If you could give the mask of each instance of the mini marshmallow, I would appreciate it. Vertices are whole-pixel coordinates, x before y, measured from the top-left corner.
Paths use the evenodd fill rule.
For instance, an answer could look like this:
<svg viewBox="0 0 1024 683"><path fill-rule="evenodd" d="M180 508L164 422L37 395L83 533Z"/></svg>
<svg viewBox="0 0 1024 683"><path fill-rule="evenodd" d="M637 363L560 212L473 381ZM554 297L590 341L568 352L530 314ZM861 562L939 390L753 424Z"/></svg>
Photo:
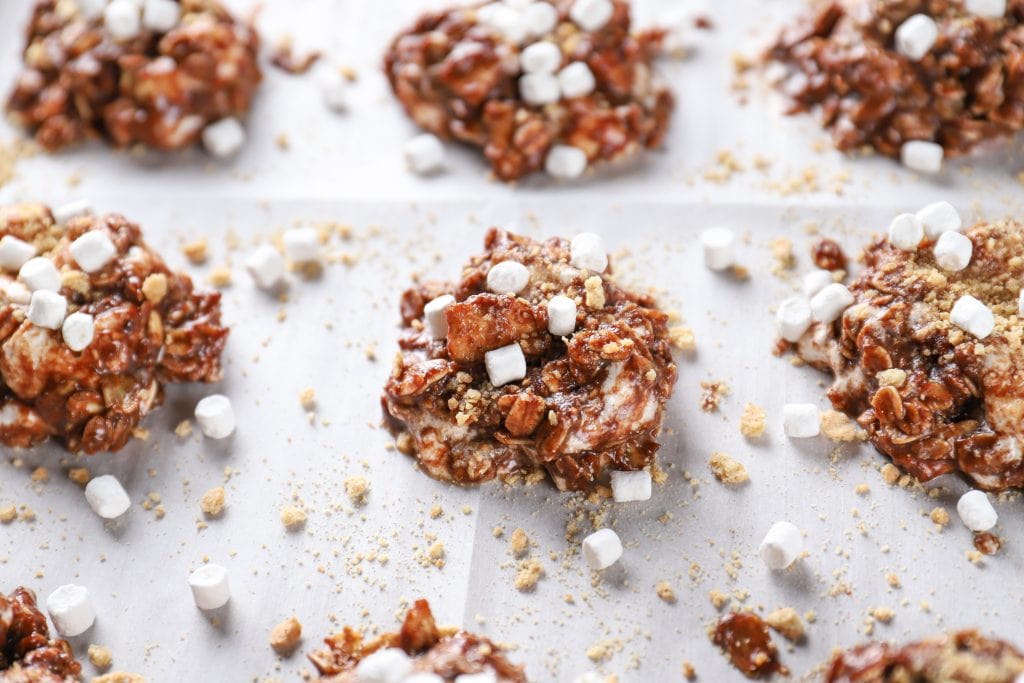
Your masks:
<svg viewBox="0 0 1024 683"><path fill-rule="evenodd" d="M447 335L448 329L446 314L446 309L457 301L453 295L446 294L433 299L424 306L424 318L427 328L433 339L438 340L445 339Z"/></svg>
<svg viewBox="0 0 1024 683"><path fill-rule="evenodd" d="M349 82L339 69L331 67L317 71L317 78L324 103L329 109L335 112L345 112L349 106Z"/></svg>
<svg viewBox="0 0 1024 683"><path fill-rule="evenodd" d="M190 574L188 581L191 588L195 604L202 610L214 610L224 606L230 599L230 590L227 571L224 567L214 564L204 564Z"/></svg>
<svg viewBox="0 0 1024 683"><path fill-rule="evenodd" d="M817 436L820 432L820 412L817 406L813 404L783 404L783 421L784 433L791 438L809 438Z"/></svg>
<svg viewBox="0 0 1024 683"><path fill-rule="evenodd" d="M484 357L485 365L491 384L495 387L500 387L510 382L522 380L526 375L526 360L521 348L518 343L513 343L504 347L486 352Z"/></svg>
<svg viewBox="0 0 1024 683"><path fill-rule="evenodd" d="M983 532L992 529L998 521L998 515L985 492L978 490L973 490L964 494L957 503L957 512L965 526L975 532Z"/></svg>
<svg viewBox="0 0 1024 683"><path fill-rule="evenodd" d="M521 97L528 104L535 106L543 106L557 102L561 96L561 90L558 78L553 75L545 73L528 73L520 77L518 83Z"/></svg>
<svg viewBox="0 0 1024 683"><path fill-rule="evenodd" d="M781 302L776 313L776 328L779 334L784 340L794 343L799 340L812 324L812 315L810 305L803 297L792 297Z"/></svg>
<svg viewBox="0 0 1024 683"><path fill-rule="evenodd" d="M973 253L973 243L968 237L958 232L946 232L941 235L935 245L933 251L936 262L943 270L955 272L965 269L970 263Z"/></svg>
<svg viewBox="0 0 1024 683"><path fill-rule="evenodd" d="M620 503L624 502L645 501L650 499L652 494L652 476L646 469L637 471L611 471L610 476L610 483L614 501Z"/></svg>
<svg viewBox="0 0 1024 683"><path fill-rule="evenodd" d="M39 290L32 293L26 318L33 324L39 327L54 330L61 328L67 313L67 300L63 295L47 290Z"/></svg>
<svg viewBox="0 0 1024 683"><path fill-rule="evenodd" d="M459 675L454 679L454 683L499 683L496 674L491 670L486 670L472 674L463 674Z"/></svg>
<svg viewBox="0 0 1024 683"><path fill-rule="evenodd" d="M61 327L64 343L73 351L80 352L90 345L94 337L94 321L93 316L82 312L75 312L66 318Z"/></svg>
<svg viewBox="0 0 1024 683"><path fill-rule="evenodd" d="M126 513L131 505L129 497L119 480L112 475L103 475L90 480L86 486L84 493L87 502L96 515L104 519L113 520Z"/></svg>
<svg viewBox="0 0 1024 683"><path fill-rule="evenodd" d="M909 169L926 174L937 174L941 169L944 156L944 150L942 146L934 142L919 140L913 140L904 143L901 148L901 163Z"/></svg>
<svg viewBox="0 0 1024 683"><path fill-rule="evenodd" d="M46 608L57 631L63 637L74 637L82 634L92 627L96 619L96 613L87 588L72 584L60 586L49 595L46 601Z"/></svg>
<svg viewBox="0 0 1024 683"><path fill-rule="evenodd" d="M495 2L478 10L478 20L498 33L507 41L514 44L519 44L526 38L528 31L524 15L521 11L507 4Z"/></svg>
<svg viewBox="0 0 1024 683"><path fill-rule="evenodd" d="M914 214L904 213L898 215L891 221L888 231L889 240L892 245L904 251L913 251L917 249L920 243L924 238L924 226Z"/></svg>
<svg viewBox="0 0 1024 683"><path fill-rule="evenodd" d="M831 283L809 300L813 319L825 323L830 323L839 318L842 314L854 301L853 295L846 286L840 283Z"/></svg>
<svg viewBox="0 0 1024 683"><path fill-rule="evenodd" d="M445 155L444 145L438 137L429 133L423 133L412 138L403 146L403 152L408 168L413 172L420 175L428 175L439 171L444 167Z"/></svg>
<svg viewBox="0 0 1024 683"><path fill-rule="evenodd" d="M200 400L195 407L194 414L200 429L206 437L214 439L223 439L234 433L236 425L235 415L230 400L225 396L218 394L213 394Z"/></svg>
<svg viewBox="0 0 1024 683"><path fill-rule="evenodd" d="M108 0L77 0L76 4L83 16L88 19L96 19L103 15L103 13L108 3Z"/></svg>
<svg viewBox="0 0 1024 683"><path fill-rule="evenodd" d="M601 274L607 267L608 259L602 238L595 233L585 232L576 235L573 239L570 246L570 264L577 268L588 270Z"/></svg>
<svg viewBox="0 0 1024 683"><path fill-rule="evenodd" d="M65 224L73 218L85 215L91 213L91 202L86 199L80 199L75 201L64 204L52 210L53 217L58 224Z"/></svg>
<svg viewBox="0 0 1024 683"><path fill-rule="evenodd" d="M565 98L583 97L592 93L596 87L596 78L586 63L581 61L577 61L569 64L558 73L558 83Z"/></svg>
<svg viewBox="0 0 1024 683"><path fill-rule="evenodd" d="M489 270L487 276L487 287L492 292L502 294L515 294L523 290L529 282L530 270L523 265L515 261L503 261L492 266Z"/></svg>
<svg viewBox="0 0 1024 683"><path fill-rule="evenodd" d="M524 72L528 74L554 74L561 64L562 58L561 49L554 42L542 41L531 44L523 50L520 56L520 63ZM544 4L549 7L554 7Z"/></svg>
<svg viewBox="0 0 1024 683"><path fill-rule="evenodd" d="M291 261L297 263L306 263L319 261L320 255L319 237L316 229L312 227L290 229L284 233L282 239L286 257Z"/></svg>
<svg viewBox="0 0 1024 683"><path fill-rule="evenodd" d="M1006 12L1006 0L965 0L965 8L969 13L989 18L999 18L1005 16Z"/></svg>
<svg viewBox="0 0 1024 683"><path fill-rule="evenodd" d="M32 291L46 290L56 292L60 290L62 285L61 276L55 265L50 259L43 257L34 257L25 262L19 270L19 279Z"/></svg>
<svg viewBox="0 0 1024 683"><path fill-rule="evenodd" d="M585 31L596 31L607 25L614 13L614 6L612 0L575 0L569 14L570 18L581 28Z"/></svg>
<svg viewBox="0 0 1024 683"><path fill-rule="evenodd" d="M962 226L962 220L958 212L948 201L938 201L924 207L915 214L918 220L922 223L927 237L934 240L946 232L960 230Z"/></svg>
<svg viewBox="0 0 1024 683"><path fill-rule="evenodd" d="M803 551L803 540L799 529L787 520L774 523L762 541L759 548L759 554L766 566L773 570L781 570L788 567L797 560Z"/></svg>
<svg viewBox="0 0 1024 683"><path fill-rule="evenodd" d="M562 180L569 180L581 177L586 170L588 162L586 154L581 150L575 147L557 144L553 146L549 151L545 161L545 170L551 177Z"/></svg>
<svg viewBox="0 0 1024 683"><path fill-rule="evenodd" d="M31 244L11 235L4 235L0 240L0 268L12 271L18 271L29 260L35 256L36 252L36 248Z"/></svg>
<svg viewBox="0 0 1024 683"><path fill-rule="evenodd" d="M895 33L895 47L898 52L912 60L917 61L923 58L933 47L939 34L938 26L932 18L924 14L915 14L904 21L897 29Z"/></svg>
<svg viewBox="0 0 1024 683"><path fill-rule="evenodd" d="M410 657L400 648L387 648L378 650L361 660L355 668L356 678L359 683L404 683L406 677L413 673L413 663Z"/></svg>
<svg viewBox="0 0 1024 683"><path fill-rule="evenodd" d="M139 35L142 25L139 6L131 0L112 0L104 10L104 24L108 33L117 41L127 41L133 39Z"/></svg>
<svg viewBox="0 0 1024 683"><path fill-rule="evenodd" d="M714 271L721 271L729 268L735 263L735 238L733 232L727 228L715 227L703 231L700 235L700 239L703 249L704 260L706 267Z"/></svg>
<svg viewBox="0 0 1024 683"><path fill-rule="evenodd" d="M87 273L92 273L102 270L117 254L117 249L105 230L92 230L85 233L72 242L70 246L71 255L82 270Z"/></svg>
<svg viewBox="0 0 1024 683"><path fill-rule="evenodd" d="M553 5L545 1L539 1L529 4L522 12L522 19L528 34L535 37L543 36L553 31L558 23L558 11Z"/></svg>
<svg viewBox="0 0 1024 683"><path fill-rule="evenodd" d="M980 339L985 339L993 331L995 323L994 316L991 310L975 297L968 295L964 295L957 300L950 313L950 320L963 330Z"/></svg>
<svg viewBox="0 0 1024 683"><path fill-rule="evenodd" d="M204 127L201 137L204 148L213 156L220 159L229 159L238 153L246 142L246 132L240 121L233 117L227 117Z"/></svg>
<svg viewBox="0 0 1024 683"><path fill-rule="evenodd" d="M285 261L281 254L273 247L269 245L261 245L245 260L245 268L258 287L265 289L272 289L283 280L285 273Z"/></svg>
<svg viewBox="0 0 1024 683"><path fill-rule="evenodd" d="M812 297L827 286L835 281L831 272L823 269L814 269L806 274L803 279L803 291L806 297Z"/></svg>
<svg viewBox="0 0 1024 683"><path fill-rule="evenodd" d="M171 0L144 0L142 22L144 28L150 31L161 33L165 33L171 30L179 23L181 16L181 8L178 2Z"/></svg>
<svg viewBox="0 0 1024 683"><path fill-rule="evenodd" d="M602 570L611 566L619 560L623 553L623 548L620 538L612 529L604 528L591 534L584 539L582 545L583 556L586 563L592 570Z"/></svg>
<svg viewBox="0 0 1024 683"><path fill-rule="evenodd" d="M574 300L563 295L557 295L547 302L548 322L548 330L550 334L561 337L571 335L575 330L576 326L577 306Z"/></svg>

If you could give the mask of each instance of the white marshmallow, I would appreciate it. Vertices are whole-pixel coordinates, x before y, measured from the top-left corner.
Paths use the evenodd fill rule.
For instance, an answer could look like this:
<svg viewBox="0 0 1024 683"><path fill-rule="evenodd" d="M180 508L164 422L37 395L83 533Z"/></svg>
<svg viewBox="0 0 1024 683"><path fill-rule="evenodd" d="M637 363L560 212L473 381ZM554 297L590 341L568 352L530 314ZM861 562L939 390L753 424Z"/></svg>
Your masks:
<svg viewBox="0 0 1024 683"><path fill-rule="evenodd" d="M39 290L33 292L28 309L27 318L31 323L39 327L54 330L61 328L67 313L67 300L63 295L47 290Z"/></svg>
<svg viewBox="0 0 1024 683"><path fill-rule="evenodd" d="M562 63L562 51L555 43L547 41L540 41L527 46L520 55L520 63L524 72L528 74L554 74ZM553 7L545 4L544 6Z"/></svg>
<svg viewBox="0 0 1024 683"><path fill-rule="evenodd" d="M413 663L409 656L400 648L389 648L378 650L361 660L355 668L356 678L359 683L403 683L413 671Z"/></svg>
<svg viewBox="0 0 1024 683"><path fill-rule="evenodd" d="M987 306L977 299L970 295L964 295L957 300L950 313L950 320L963 330L980 339L984 339L991 334L994 328L995 322L993 313Z"/></svg>
<svg viewBox="0 0 1024 683"><path fill-rule="evenodd" d="M36 248L31 244L11 235L4 235L0 240L0 268L12 271L18 271L29 260L35 256L36 252Z"/></svg>
<svg viewBox="0 0 1024 683"><path fill-rule="evenodd" d="M703 249L704 260L706 267L714 271L721 271L729 268L735 263L735 237L731 230L721 227L714 227L703 231L700 235L700 239Z"/></svg>
<svg viewBox="0 0 1024 683"><path fill-rule="evenodd" d="M944 154L943 146L933 142L920 140L913 140L904 143L901 148L901 163L909 169L926 174L936 174L941 171Z"/></svg>
<svg viewBox="0 0 1024 683"><path fill-rule="evenodd" d="M76 312L67 317L62 324L62 336L65 344L73 351L80 352L90 345L94 337L94 321L93 316L82 312Z"/></svg>
<svg viewBox="0 0 1024 683"><path fill-rule="evenodd" d="M773 570L781 570L788 567L797 560L803 551L803 540L799 529L787 520L774 523L762 541L759 548L759 554L766 566Z"/></svg>
<svg viewBox="0 0 1024 683"><path fill-rule="evenodd" d="M70 246L71 255L82 270L87 273L92 273L102 270L117 254L117 249L105 230L92 230L85 233L72 242Z"/></svg>
<svg viewBox="0 0 1024 683"><path fill-rule="evenodd" d="M605 528L591 534L584 539L582 545L583 556L586 563L592 570L602 570L615 564L623 554L623 548L620 538L613 529Z"/></svg>
<svg viewBox="0 0 1024 683"><path fill-rule="evenodd" d="M19 270L19 279L32 291L46 290L56 292L60 290L62 285L61 276L55 265L50 259L43 257L34 257L25 262Z"/></svg>
<svg viewBox="0 0 1024 683"><path fill-rule="evenodd" d="M581 177L587 168L588 162L586 155L582 150L572 146L556 144L549 151L545 161L545 170L551 177L562 180L569 180Z"/></svg>
<svg viewBox="0 0 1024 683"><path fill-rule="evenodd" d="M246 132L240 121L233 117L227 117L206 126L201 135L202 143L207 152L219 159L227 159L237 154L242 148L246 141Z"/></svg>
<svg viewBox="0 0 1024 683"><path fill-rule="evenodd" d="M339 69L332 67L318 70L317 77L324 103L331 110L335 112L345 112L349 107L349 95L350 85L348 80Z"/></svg>
<svg viewBox="0 0 1024 683"><path fill-rule="evenodd" d="M799 340L812 324L812 315L810 305L803 297L792 297L781 302L776 313L776 327L779 334L786 341L794 343Z"/></svg>
<svg viewBox="0 0 1024 683"><path fill-rule="evenodd" d="M316 229L312 227L290 229L284 233L282 241L287 258L296 263L306 263L319 261L320 253L319 237Z"/></svg>
<svg viewBox="0 0 1024 683"><path fill-rule="evenodd" d="M438 137L429 133L424 133L414 137L404 144L403 151L407 166L413 172L420 175L429 175L439 171L444 167L445 155L444 146Z"/></svg>
<svg viewBox="0 0 1024 683"><path fill-rule="evenodd" d="M581 61L577 61L569 64L558 73L558 81L563 98L571 98L582 97L590 94L596 89L596 80L594 75L587 64Z"/></svg>
<svg viewBox="0 0 1024 683"><path fill-rule="evenodd" d="M230 589L227 571L224 567L214 564L204 564L190 574L188 581L191 588L195 604L202 610L214 610L224 606L230 599Z"/></svg>
<svg viewBox="0 0 1024 683"><path fill-rule="evenodd" d="M83 16L88 19L96 19L103 15L103 13L108 3L108 0L76 0L76 3Z"/></svg>
<svg viewBox="0 0 1024 683"><path fill-rule="evenodd" d="M528 36L541 37L553 31L558 23L558 12L553 5L546 1L532 2L522 12L522 17Z"/></svg>
<svg viewBox="0 0 1024 683"><path fill-rule="evenodd" d="M943 270L955 272L965 269L970 263L973 253L973 243L969 238L961 233L951 231L941 235L935 245L933 251L936 262Z"/></svg>
<svg viewBox="0 0 1024 683"><path fill-rule="evenodd" d="M995 526L998 520L998 515L985 492L978 490L973 490L964 494L957 503L957 512L965 526L973 531L980 532L988 531Z"/></svg>
<svg viewBox="0 0 1024 683"><path fill-rule="evenodd" d="M897 52L916 62L921 59L932 49L939 35L938 26L932 18L924 14L915 14L904 21L897 29L895 33L895 45Z"/></svg>
<svg viewBox="0 0 1024 683"><path fill-rule="evenodd" d="M502 294L516 294L524 289L529 281L531 271L523 265L515 261L504 261L492 266L489 270L487 276L487 287L492 292Z"/></svg>
<svg viewBox="0 0 1024 683"><path fill-rule="evenodd" d="M624 502L645 501L650 499L652 494L652 476L646 469L637 471L611 471L610 476L610 483L614 501L619 503Z"/></svg>
<svg viewBox="0 0 1024 683"><path fill-rule="evenodd" d="M519 90L523 101L533 106L542 106L558 102L561 96L561 91L558 78L553 75L545 73L527 73L519 78Z"/></svg>
<svg viewBox="0 0 1024 683"><path fill-rule="evenodd" d="M989 18L999 18L1005 16L1006 12L1006 0L965 0L965 9L970 13Z"/></svg>
<svg viewBox="0 0 1024 683"><path fill-rule="evenodd" d="M245 268L258 287L265 289L272 289L283 280L285 273L285 261L281 254L273 247L269 245L258 246L245 262Z"/></svg>
<svg viewBox="0 0 1024 683"><path fill-rule="evenodd" d="M112 0L104 10L104 23L107 31L116 41L127 41L133 39L139 35L142 25L139 6L131 0Z"/></svg>
<svg viewBox="0 0 1024 683"><path fill-rule="evenodd" d="M576 326L577 306L574 300L563 295L557 295L547 302L548 322L548 330L550 334L560 337L571 335L575 330Z"/></svg>
<svg viewBox="0 0 1024 683"><path fill-rule="evenodd" d="M600 273L604 272L608 265L608 259L603 240L600 236L594 233L584 232L576 235L571 242L570 249L570 264L574 267Z"/></svg>
<svg viewBox="0 0 1024 683"><path fill-rule="evenodd" d="M230 400L225 396L218 394L213 394L200 400L195 407L194 414L200 429L206 437L214 439L223 439L234 433L236 425L235 415Z"/></svg>
<svg viewBox="0 0 1024 683"><path fill-rule="evenodd" d="M424 306L424 317L427 329L433 339L438 340L445 339L447 335L448 329L446 314L446 309L457 301L453 295L446 294L433 299Z"/></svg>
<svg viewBox="0 0 1024 683"><path fill-rule="evenodd" d="M491 670L486 670L481 672L472 674L463 674L459 675L454 679L454 683L498 683L497 675Z"/></svg>
<svg viewBox="0 0 1024 683"><path fill-rule="evenodd" d="M526 38L528 31L524 14L518 9L503 3L492 3L478 10L478 20L483 24L488 26L510 43L519 44Z"/></svg>
<svg viewBox="0 0 1024 683"><path fill-rule="evenodd" d="M604 27L612 17L614 12L614 6L611 0L576 0L571 9L569 16L577 25L585 31L596 31Z"/></svg>
<svg viewBox="0 0 1024 683"><path fill-rule="evenodd" d="M91 202L87 199L80 199L75 201L59 206L52 210L53 217L58 224L64 224L73 218L85 215L91 213Z"/></svg>
<svg viewBox="0 0 1024 683"><path fill-rule="evenodd" d="M82 634L92 627L96 619L96 613L87 588L72 584L60 586L49 595L46 601L46 608L55 627L59 634L64 637L74 637Z"/></svg>
<svg viewBox="0 0 1024 683"><path fill-rule="evenodd" d="M513 343L504 347L486 352L484 358L489 380L494 387L500 387L510 382L522 380L526 375L526 360L521 348L518 343Z"/></svg>
<svg viewBox="0 0 1024 683"><path fill-rule="evenodd" d="M126 513L130 507L131 503L128 495L118 479L112 475L103 475L90 480L86 486L84 493L87 502L96 515L104 519L115 519Z"/></svg>
<svg viewBox="0 0 1024 683"><path fill-rule="evenodd" d="M847 287L840 283L831 283L809 300L813 319L825 323L830 323L839 318L842 314L854 301L854 297Z"/></svg>
<svg viewBox="0 0 1024 683"><path fill-rule="evenodd" d="M820 412L817 406L813 404L783 404L783 421L784 433L791 438L809 438L817 436L820 432Z"/></svg>
<svg viewBox="0 0 1024 683"><path fill-rule="evenodd" d="M178 2L171 0L145 0L143 7L143 14L142 21L144 28L150 31L161 33L165 33L177 26L181 17L181 8Z"/></svg>
<svg viewBox="0 0 1024 683"><path fill-rule="evenodd" d="M436 674L428 672L417 672L403 679L401 683L446 683L445 679Z"/></svg>
<svg viewBox="0 0 1024 683"><path fill-rule="evenodd" d="M906 251L915 251L924 237L924 226L914 214L904 213L896 216L889 225L888 234L890 243L899 249Z"/></svg>
<svg viewBox="0 0 1024 683"><path fill-rule="evenodd" d="M924 207L915 214L924 227L925 233L928 238L934 240L946 232L960 230L962 226L962 220L958 212L948 201L938 201Z"/></svg>
<svg viewBox="0 0 1024 683"><path fill-rule="evenodd" d="M827 286L835 281L831 272L823 269L814 269L806 274L803 279L803 291L806 297L812 297Z"/></svg>

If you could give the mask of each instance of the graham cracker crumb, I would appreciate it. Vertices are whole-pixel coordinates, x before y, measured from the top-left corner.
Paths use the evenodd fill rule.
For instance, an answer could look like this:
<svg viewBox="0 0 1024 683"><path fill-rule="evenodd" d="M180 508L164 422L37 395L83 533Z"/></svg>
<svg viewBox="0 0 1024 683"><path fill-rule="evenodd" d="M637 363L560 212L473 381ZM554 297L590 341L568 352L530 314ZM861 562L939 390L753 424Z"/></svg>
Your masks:
<svg viewBox="0 0 1024 683"><path fill-rule="evenodd" d="M280 510L280 520L287 530L292 531L301 527L307 522L307 516L306 512L297 506L287 505Z"/></svg>
<svg viewBox="0 0 1024 683"><path fill-rule="evenodd" d="M831 440L837 442L865 441L867 437L867 433L845 414L834 410L827 410L821 413L820 422L822 433Z"/></svg>
<svg viewBox="0 0 1024 683"><path fill-rule="evenodd" d="M305 410L310 411L314 409L316 405L316 399L315 390L311 387L307 387L300 392L299 397L300 404Z"/></svg>
<svg viewBox="0 0 1024 683"><path fill-rule="evenodd" d="M941 528L944 528L950 524L950 516L944 508L936 507L931 511L929 516L932 522Z"/></svg>
<svg viewBox="0 0 1024 683"><path fill-rule="evenodd" d="M94 644L88 645L88 658L92 665L101 671L108 669L112 664L112 652L106 647Z"/></svg>
<svg viewBox="0 0 1024 683"><path fill-rule="evenodd" d="M198 265L206 261L208 253L208 245L206 237L202 237L186 244L182 247L182 252L191 263Z"/></svg>
<svg viewBox="0 0 1024 683"><path fill-rule="evenodd" d="M709 465L716 479L725 484L736 485L745 483L749 480L749 476L745 467L743 464L724 453L716 452L711 455L709 461Z"/></svg>
<svg viewBox="0 0 1024 683"><path fill-rule="evenodd" d="M202 511L207 517L214 518L222 515L225 507L226 500L225 495L225 491L223 487L217 487L207 491L202 497L200 503L200 507Z"/></svg>
<svg viewBox="0 0 1024 683"><path fill-rule="evenodd" d="M344 483L347 496L354 505L359 506L365 505L370 489L369 481L364 476L353 476L345 479Z"/></svg>
<svg viewBox="0 0 1024 683"><path fill-rule="evenodd" d="M664 580L657 583L655 587L655 591L659 598L664 601L671 604L677 601L676 595L670 583Z"/></svg>
<svg viewBox="0 0 1024 683"><path fill-rule="evenodd" d="M151 303L159 303L166 296L168 289L168 283L166 275L162 273L151 273L144 281L142 287L142 292L146 299Z"/></svg>
<svg viewBox="0 0 1024 683"><path fill-rule="evenodd" d="M881 472L883 479L887 484L892 485L896 484L900 477L900 471L895 465L888 463L881 468Z"/></svg>
<svg viewBox="0 0 1024 683"><path fill-rule="evenodd" d="M792 607L785 607L776 610L768 614L765 621L771 628L792 642L798 642L805 636L805 628L797 612Z"/></svg>
<svg viewBox="0 0 1024 683"><path fill-rule="evenodd" d="M689 352L696 349L696 344L694 332L691 328L684 326L673 326L668 329L669 340L672 345L681 350Z"/></svg>
<svg viewBox="0 0 1024 683"><path fill-rule="evenodd" d="M697 677L696 669L692 663L684 660L682 664L681 672L683 676L686 680L691 681L695 680Z"/></svg>
<svg viewBox="0 0 1024 683"><path fill-rule="evenodd" d="M516 575L514 584L516 589L523 592L532 590L545 572L543 565L536 558L532 558L522 562Z"/></svg>
<svg viewBox="0 0 1024 683"><path fill-rule="evenodd" d="M301 639L302 631L302 626L297 617L292 616L278 624L272 629L269 640L272 649L280 655L287 657L293 652Z"/></svg>
<svg viewBox="0 0 1024 683"><path fill-rule="evenodd" d="M588 278L584 282L586 306L590 308L599 309L604 307L606 299L603 287L603 282L600 277L595 275Z"/></svg>
<svg viewBox="0 0 1024 683"><path fill-rule="evenodd" d="M755 439L760 437L765 433L766 427L766 414L764 410L758 406L752 403L747 403L742 414L740 422L740 430L743 436L749 439Z"/></svg>
<svg viewBox="0 0 1024 683"><path fill-rule="evenodd" d="M521 558L528 552L530 543L527 535L524 530L520 528L516 528L512 533L509 544L509 549L513 556L517 558Z"/></svg>
<svg viewBox="0 0 1024 683"><path fill-rule="evenodd" d="M713 412L717 410L722 397L729 394L730 390L728 384L722 381L715 380L713 381L703 381L700 383L701 389L701 410L708 412Z"/></svg>

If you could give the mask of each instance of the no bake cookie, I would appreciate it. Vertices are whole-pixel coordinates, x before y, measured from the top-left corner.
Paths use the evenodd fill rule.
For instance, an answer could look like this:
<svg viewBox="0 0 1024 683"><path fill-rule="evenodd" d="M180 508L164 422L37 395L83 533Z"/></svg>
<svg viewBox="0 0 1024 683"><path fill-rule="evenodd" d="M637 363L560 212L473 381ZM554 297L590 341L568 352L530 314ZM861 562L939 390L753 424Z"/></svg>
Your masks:
<svg viewBox="0 0 1024 683"><path fill-rule="evenodd" d="M237 120L247 115L261 75L257 60L259 39L252 26L236 20L217 0L43 0L36 1L26 33L24 68L6 105L15 120L30 130L42 147L51 152L93 138L104 138L117 148L140 144L162 150L177 150L195 143L211 123L215 144L229 126L234 134L241 129Z"/></svg>
<svg viewBox="0 0 1024 683"><path fill-rule="evenodd" d="M357 683L374 675L371 680L402 680L414 674L432 674L446 683L451 683L463 675L483 674L496 683L527 683L523 668L509 662L502 647L485 638L454 628L438 627L426 600L417 600L406 616L400 631L383 635L367 642L357 630L347 627L340 633L325 639L328 649L312 653L309 658L320 674L319 683Z"/></svg>
<svg viewBox="0 0 1024 683"><path fill-rule="evenodd" d="M76 683L80 680L81 666L75 659L71 646L66 640L51 639L46 618L37 607L35 594L27 588L19 587L7 596L0 594L0 683Z"/></svg>
<svg viewBox="0 0 1024 683"><path fill-rule="evenodd" d="M899 157L907 141L926 141L940 145L946 158L965 154L983 142L1012 135L1024 128L1024 0L1008 0L1001 15L982 15L971 11L969 4L956 0L841 0L822 3L788 29L769 50L766 57L787 67L782 89L792 102L791 112L817 111L839 150L852 151L866 146L888 156ZM1000 2L980 4L1000 7Z"/></svg>
<svg viewBox="0 0 1024 683"><path fill-rule="evenodd" d="M144 241L139 227L118 215L81 215L58 224L49 208L35 203L0 207L0 443L9 447L29 447L55 436L74 452L116 451L125 445L142 419L162 402L164 385L177 382L215 382L222 376L220 357L229 332L220 322L220 293L195 291L189 276L172 272Z"/></svg>
<svg viewBox="0 0 1024 683"><path fill-rule="evenodd" d="M458 282L426 282L402 295L401 311L404 328L399 342L400 350L383 396L384 408L402 449L416 455L422 468L435 478L469 484L545 469L560 490L586 490L606 478L609 471L641 471L654 465L664 407L673 390L678 370L669 350L668 316L656 308L653 298L621 289L611 276L606 255L596 235L585 233L571 241L555 237L541 242L492 228L486 235L484 253L469 260Z"/></svg>
<svg viewBox="0 0 1024 683"><path fill-rule="evenodd" d="M626 159L663 143L674 101L651 67L664 34L658 30L632 32L629 2L622 0L539 0L530 3L501 1L426 13L393 41L385 56L385 70L397 98L415 124L440 137L480 147L498 179L510 182L542 169L559 178L576 177L597 163Z"/></svg>

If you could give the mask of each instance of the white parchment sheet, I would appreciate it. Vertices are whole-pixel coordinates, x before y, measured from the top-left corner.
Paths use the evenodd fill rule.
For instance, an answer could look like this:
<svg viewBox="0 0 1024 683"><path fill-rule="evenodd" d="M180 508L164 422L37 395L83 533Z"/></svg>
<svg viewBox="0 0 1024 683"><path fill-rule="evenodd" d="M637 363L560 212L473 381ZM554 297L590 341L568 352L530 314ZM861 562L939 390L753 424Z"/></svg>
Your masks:
<svg viewBox="0 0 1024 683"><path fill-rule="evenodd" d="M415 132L391 98L378 66L389 37L435 1L266 0L259 22L267 45L291 32L299 49L324 48L332 60L358 69L347 115L326 111L312 77L292 77L270 68L251 118L249 147L231 164L216 164L197 151L174 156L113 154L100 145L19 161L16 178L0 189L0 201L91 199L98 211L119 211L141 223L150 242L201 282L213 267L232 262L235 282L224 294L224 317L232 328L223 385L172 387L163 408L146 421L151 438L86 462L93 474L117 473L136 504L120 524L110 529L88 509L80 489L62 474L67 455L55 446L5 455L0 465L0 504L30 505L38 519L0 527L0 588L29 585L43 597L62 583L82 583L91 589L99 615L95 628L73 642L83 658L89 642L111 647L117 668L143 674L151 681L295 681L319 639L347 624L394 627L404 601L427 596L442 623L460 624L518 646L511 657L526 664L532 681L566 681L594 667L627 681L679 681L682 661L692 661L702 681L740 680L704 632L717 616L708 591L743 594L747 606L816 612L806 643L782 653L798 679L827 659L832 649L861 642L869 609L889 606L897 615L875 635L899 640L974 625L1024 643L1020 502L999 503L1004 551L978 568L966 560L972 537L955 517L955 501L966 485L950 477L931 483L938 497L886 486L877 470L885 461L867 445L842 448L822 439L789 442L781 433L781 404L823 399L823 377L773 356L772 307L796 285L771 274L771 240L788 236L796 246L798 275L809 268L810 227L841 240L850 255L897 212L948 198L969 218L1021 216L1020 142L949 167L937 180L918 179L885 159L842 159L810 118L789 119L755 73L744 99L733 90L732 52L754 54L802 3L796 0L636 1L641 24L680 8L707 11L716 28L692 34L692 57L661 65L680 101L666 148L635 167L562 187L534 178L512 188L490 182L475 151L451 149L446 174L425 180L404 172L400 146ZM453 278L492 222L539 237L590 230L604 235L622 281L654 290L697 333L697 354L679 357L680 381L667 411L661 461L670 475L649 503L613 507L605 517L627 544L623 560L595 582L566 536L570 498L550 487L460 489L429 480L393 449L380 423L379 393L395 350L399 295L415 274ZM350 254L351 265L330 264L318 280L293 278L285 304L254 288L240 265L247 247L293 225L326 221L352 225L351 240L332 239L329 252ZM237 434L222 444L171 433L199 398L215 389L231 396L238 418ZM700 231L711 224L728 225L745 236L738 253L752 276L743 282L706 271L695 241ZM808 556L794 572L769 573L756 556L756 546L772 522L787 518L805 531ZM185 578L206 558L229 568L234 598L214 619L195 609ZM6 91L16 73L29 0L0 2L0 83ZM507 537L519 526L527 532L547 573L532 592L518 592ZM305 627L297 655L281 661L266 644L271 627L294 613ZM706 461L717 450L745 462L752 481L735 490L713 481ZM748 401L768 410L768 436L752 445L739 434L739 416ZM227 514L200 530L199 497L218 484L227 488ZM723 379L732 388L715 414L699 410L699 383ZM305 531L287 534L278 518L281 506L299 500L310 512ZM354 509L343 492L344 478L365 475L373 486L365 508ZM209 237L211 256L206 266L187 265L179 247L200 235ZM725 149L745 168L721 184L704 178ZM422 565L422 553L438 540L445 548L444 568ZM307 386L316 389L316 419L311 425L297 395ZM938 533L926 514L937 505L954 515L950 527ZM167 516L160 520L140 505L151 492L159 494ZM657 581L671 582L679 602L667 605L653 591ZM50 467L51 482L35 486L29 475L37 463ZM609 656L596 664L587 655L603 648ZM757 154L771 162L765 170L754 169ZM899 575L902 588L888 586L889 572ZM17 132L5 125L0 138L11 141ZM694 490L684 471L702 481Z"/></svg>

